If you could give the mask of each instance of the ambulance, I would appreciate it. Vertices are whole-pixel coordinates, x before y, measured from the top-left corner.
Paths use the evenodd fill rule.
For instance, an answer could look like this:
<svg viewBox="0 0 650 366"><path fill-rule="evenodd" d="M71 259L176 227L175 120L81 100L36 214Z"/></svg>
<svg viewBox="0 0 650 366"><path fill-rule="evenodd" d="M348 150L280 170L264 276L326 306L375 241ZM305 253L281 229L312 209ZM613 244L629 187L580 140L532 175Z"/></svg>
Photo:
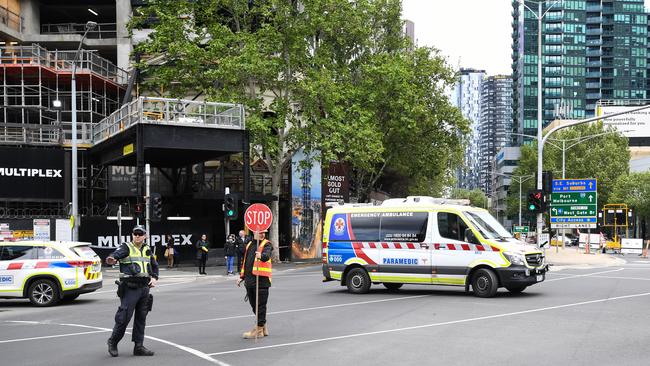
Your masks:
<svg viewBox="0 0 650 366"><path fill-rule="evenodd" d="M29 241L0 242L0 298L27 298L34 306L51 306L63 301L71 301L77 298L80 294L92 292L102 287L101 260L90 247L88 243L74 242Z"/></svg>
<svg viewBox="0 0 650 366"><path fill-rule="evenodd" d="M377 206L370 205L346 204L328 208L323 232L322 267L325 282L336 280L348 288L349 292L359 294L368 292L372 284L382 284L389 290L397 290L404 284L422 284L460 286L480 297L494 297L500 287L514 293L523 292L527 287L544 281L548 268L543 254L538 248L517 240L484 209L469 206L469 200L452 200L420 196L410 196L406 198L390 199Z"/></svg>

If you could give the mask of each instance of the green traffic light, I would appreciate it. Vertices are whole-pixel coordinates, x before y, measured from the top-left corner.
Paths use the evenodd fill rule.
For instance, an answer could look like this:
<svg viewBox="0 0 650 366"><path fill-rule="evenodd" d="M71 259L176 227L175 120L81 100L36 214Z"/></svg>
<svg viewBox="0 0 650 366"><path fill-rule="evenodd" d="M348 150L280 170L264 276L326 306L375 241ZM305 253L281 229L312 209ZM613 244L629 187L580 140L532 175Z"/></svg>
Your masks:
<svg viewBox="0 0 650 366"><path fill-rule="evenodd" d="M233 216L234 212L233 210L228 210L227 215L229 216Z"/></svg>
<svg viewBox="0 0 650 366"><path fill-rule="evenodd" d="M536 205L533 204L529 205L529 210L535 210L535 206Z"/></svg>

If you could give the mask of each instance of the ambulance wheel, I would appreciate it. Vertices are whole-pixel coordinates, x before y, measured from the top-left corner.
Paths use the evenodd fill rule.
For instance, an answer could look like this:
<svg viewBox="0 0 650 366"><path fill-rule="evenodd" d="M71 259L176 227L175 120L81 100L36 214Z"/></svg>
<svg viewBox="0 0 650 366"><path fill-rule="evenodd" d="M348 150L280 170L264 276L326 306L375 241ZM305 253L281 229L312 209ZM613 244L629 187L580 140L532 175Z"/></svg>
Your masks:
<svg viewBox="0 0 650 366"><path fill-rule="evenodd" d="M496 293L498 289L498 280L496 275L492 270L482 268L477 270L474 274L471 282L473 291L475 296L484 298L493 297Z"/></svg>
<svg viewBox="0 0 650 366"><path fill-rule="evenodd" d="M396 291L404 285L401 283L383 283L384 286L390 291Z"/></svg>
<svg viewBox="0 0 650 366"><path fill-rule="evenodd" d="M348 272L346 279L346 284L349 292L357 294L363 294L368 292L371 285L371 281L367 272L362 268L353 268Z"/></svg>
<svg viewBox="0 0 650 366"><path fill-rule="evenodd" d="M520 293L524 291L527 287L528 286L506 286L506 288L509 292L514 293Z"/></svg>
<svg viewBox="0 0 650 366"><path fill-rule="evenodd" d="M51 306L56 304L60 300L58 288L52 280L46 279L37 279L29 286L28 293L28 297L31 303L36 306L43 307Z"/></svg>

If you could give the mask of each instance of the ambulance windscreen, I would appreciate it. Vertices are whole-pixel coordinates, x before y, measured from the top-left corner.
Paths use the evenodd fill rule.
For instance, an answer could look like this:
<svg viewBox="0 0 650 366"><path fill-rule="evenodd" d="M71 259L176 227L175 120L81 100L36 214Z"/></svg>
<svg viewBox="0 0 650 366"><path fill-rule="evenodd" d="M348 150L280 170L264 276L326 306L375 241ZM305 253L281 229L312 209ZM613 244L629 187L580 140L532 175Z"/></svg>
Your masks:
<svg viewBox="0 0 650 366"><path fill-rule="evenodd" d="M501 239L512 238L512 235L491 215L485 211L466 211L465 214L481 233L484 238L491 239Z"/></svg>

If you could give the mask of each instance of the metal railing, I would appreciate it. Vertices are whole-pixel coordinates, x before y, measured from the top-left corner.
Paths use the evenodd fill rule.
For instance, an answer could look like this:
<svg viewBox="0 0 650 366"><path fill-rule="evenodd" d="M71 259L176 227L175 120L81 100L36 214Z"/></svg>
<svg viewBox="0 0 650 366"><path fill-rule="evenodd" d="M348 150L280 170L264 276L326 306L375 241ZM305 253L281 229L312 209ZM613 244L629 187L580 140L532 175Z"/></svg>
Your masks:
<svg viewBox="0 0 650 366"><path fill-rule="evenodd" d="M43 145L58 145L61 141L61 128L56 125L40 125L32 124L10 123L0 123L0 144L20 144Z"/></svg>
<svg viewBox="0 0 650 366"><path fill-rule="evenodd" d="M92 143L97 144L138 123L214 128L245 129L243 106L238 104L207 102L162 98L140 97L122 107L98 123L92 125Z"/></svg>
<svg viewBox="0 0 650 366"><path fill-rule="evenodd" d="M36 44L29 46L8 46L0 47L0 65L5 64L41 65L59 71L71 71L74 58L76 51L50 51ZM77 73L91 72L97 74L118 84L126 84L128 81L128 72L119 68L113 63L91 51L85 50L81 50L77 62Z"/></svg>
<svg viewBox="0 0 650 366"><path fill-rule="evenodd" d="M77 137L78 143L83 144L92 144L92 123L88 122L77 122ZM72 122L62 122L62 139L64 144L71 144L72 140Z"/></svg>
<svg viewBox="0 0 650 366"><path fill-rule="evenodd" d="M23 29L23 19L20 15L13 12L6 7L0 6L0 24L3 24L10 28L22 33Z"/></svg>
<svg viewBox="0 0 650 366"><path fill-rule="evenodd" d="M51 24L41 24L41 34L76 34L83 35L86 31L86 23L55 23ZM98 23L96 28L87 32L86 37L92 39L113 39L117 37L117 28L116 23Z"/></svg>

